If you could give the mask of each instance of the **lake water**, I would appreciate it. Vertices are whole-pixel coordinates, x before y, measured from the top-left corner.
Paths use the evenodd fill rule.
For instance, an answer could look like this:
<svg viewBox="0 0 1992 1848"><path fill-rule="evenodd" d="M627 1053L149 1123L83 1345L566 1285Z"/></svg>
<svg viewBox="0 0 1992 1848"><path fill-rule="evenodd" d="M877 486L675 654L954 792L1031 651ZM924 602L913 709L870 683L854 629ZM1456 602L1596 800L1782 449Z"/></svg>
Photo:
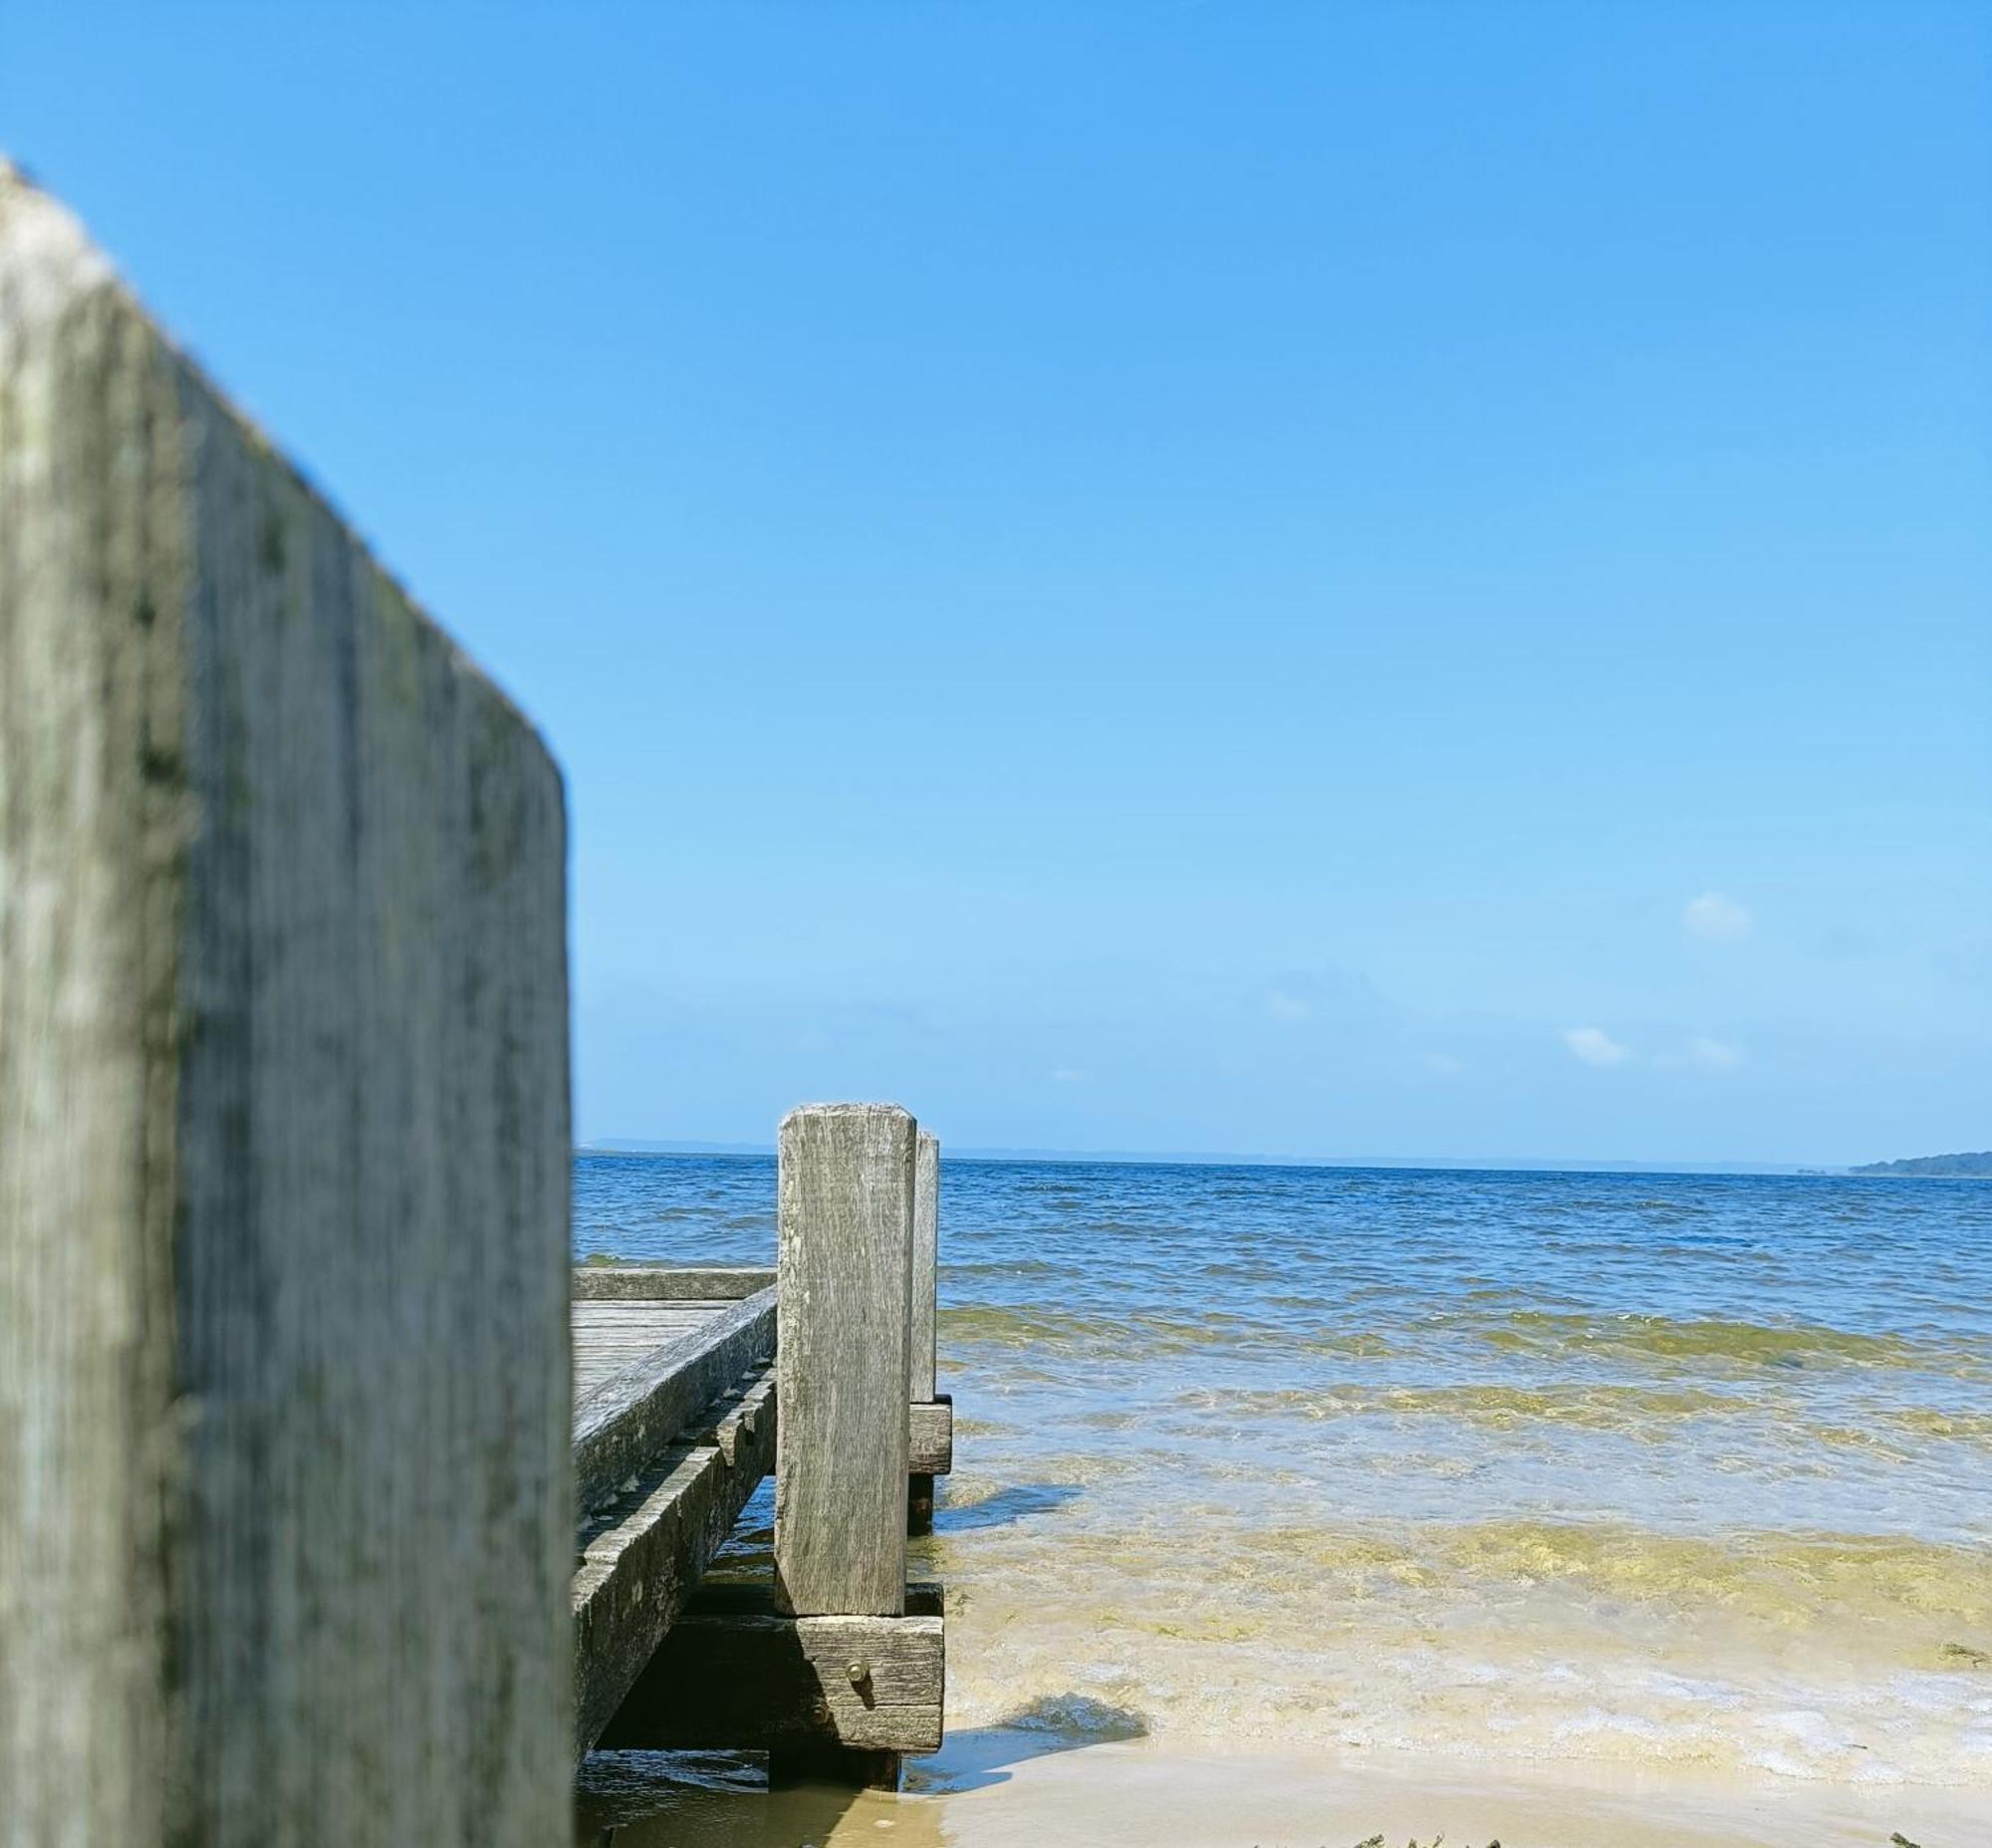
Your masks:
<svg viewBox="0 0 1992 1848"><path fill-rule="evenodd" d="M1140 1738L1185 1749L1439 1752L1463 1760L1618 1760L1814 1783L1992 1788L1992 1186L1973 1183L947 1161L941 1199L941 1371L957 1407L956 1466L913 1568L949 1586L949 1728L1038 1727L1066 1738ZM581 1156L576 1167L576 1250L646 1259L773 1262L773 1160ZM765 1542L766 1495L750 1509L746 1546Z"/></svg>

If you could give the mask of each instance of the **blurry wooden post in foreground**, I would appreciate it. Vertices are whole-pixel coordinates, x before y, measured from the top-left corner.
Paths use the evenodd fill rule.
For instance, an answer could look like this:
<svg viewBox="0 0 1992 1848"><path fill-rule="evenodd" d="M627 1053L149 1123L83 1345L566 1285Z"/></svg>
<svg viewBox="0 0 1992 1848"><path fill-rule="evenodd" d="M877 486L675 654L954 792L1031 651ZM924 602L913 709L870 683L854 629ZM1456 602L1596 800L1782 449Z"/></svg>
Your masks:
<svg viewBox="0 0 1992 1848"><path fill-rule="evenodd" d="M939 1169L939 1145L937 1137L922 1131L918 1138L914 1192L909 1387L909 1418L918 1417L910 1408L935 1405L937 1350L937 1248ZM932 1529L935 1472L920 1467L921 1456L910 1457L908 1533L925 1534Z"/></svg>
<svg viewBox="0 0 1992 1848"><path fill-rule="evenodd" d="M905 1613L910 1291L917 1132L909 1113L890 1105L827 1105L798 1108L780 1126L778 1187L780 1340L777 1352L777 1439L774 1599L777 1612L798 1618L900 1617ZM834 1745L787 1747L771 1755L771 1777L825 1775L869 1782L896 1782L898 1753ZM860 1693L873 1676L869 1657L854 1655L845 1670Z"/></svg>
<svg viewBox="0 0 1992 1848"><path fill-rule="evenodd" d="M156 331L66 211L0 164L0 1845L392 1848L451 1841L542 1848L570 1831L571 1571L567 1023L563 786L531 727L386 577L326 503Z"/></svg>

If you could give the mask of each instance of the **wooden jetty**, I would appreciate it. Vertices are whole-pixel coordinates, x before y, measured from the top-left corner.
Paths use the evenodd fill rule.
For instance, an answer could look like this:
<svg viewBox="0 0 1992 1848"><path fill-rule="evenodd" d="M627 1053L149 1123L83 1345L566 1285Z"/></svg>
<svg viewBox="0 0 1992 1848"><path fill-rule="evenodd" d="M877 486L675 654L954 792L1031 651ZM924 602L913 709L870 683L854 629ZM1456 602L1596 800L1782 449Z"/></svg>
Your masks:
<svg viewBox="0 0 1992 1848"><path fill-rule="evenodd" d="M943 1643L933 1592L905 1583L905 1532L948 1459L949 1413L932 1380L932 1146L891 1106L805 1108L782 1126L777 1276L573 1270L565 800L560 770L530 724L381 569L330 505L154 325L68 211L0 163L0 1848L398 1848L431 1841L542 1848L569 1832L576 1753L602 1739L769 1745L773 1764L876 1779L939 1733ZM769 1467L776 1473L775 1575L765 1588L698 1594L698 1575Z"/></svg>
<svg viewBox="0 0 1992 1848"><path fill-rule="evenodd" d="M772 1774L828 1774L873 1782L895 1778L899 1753L935 1750L943 1727L944 1640L937 1587L907 1587L905 1536L928 1516L911 1489L951 1468L952 1405L932 1392L930 1362L914 1356L913 1329L933 1327L936 1246L913 1229L937 1221L938 1144L895 1106L805 1107L784 1122L779 1150L780 1261L776 1270L585 1265L574 1272L575 1473L581 1525L575 1586L577 1754L599 1744L769 1748ZM774 1471L777 1501L773 1582L698 1591L698 1580L762 1478Z"/></svg>

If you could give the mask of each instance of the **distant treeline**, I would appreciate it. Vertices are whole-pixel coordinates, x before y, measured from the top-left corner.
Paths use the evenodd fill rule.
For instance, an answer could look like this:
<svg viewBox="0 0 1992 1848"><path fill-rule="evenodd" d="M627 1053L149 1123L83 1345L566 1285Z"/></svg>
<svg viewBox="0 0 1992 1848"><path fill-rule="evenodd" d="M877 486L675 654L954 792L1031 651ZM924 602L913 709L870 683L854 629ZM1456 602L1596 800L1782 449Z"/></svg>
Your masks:
<svg viewBox="0 0 1992 1848"><path fill-rule="evenodd" d="M1853 1168L1850 1172L1856 1175L1992 1179L1992 1151L1932 1156L1871 1164Z"/></svg>

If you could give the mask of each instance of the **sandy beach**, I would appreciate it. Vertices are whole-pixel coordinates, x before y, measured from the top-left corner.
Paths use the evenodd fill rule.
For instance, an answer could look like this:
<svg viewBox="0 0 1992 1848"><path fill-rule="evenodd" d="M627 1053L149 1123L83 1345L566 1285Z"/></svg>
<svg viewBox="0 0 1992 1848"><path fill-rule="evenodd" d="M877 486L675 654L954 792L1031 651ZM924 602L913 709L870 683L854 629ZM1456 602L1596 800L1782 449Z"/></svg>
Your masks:
<svg viewBox="0 0 1992 1848"><path fill-rule="evenodd" d="M730 1772L719 1759L675 1761L683 1783L660 1795L659 1761L641 1755L594 1765L576 1840L593 1843L616 1818L615 1848L844 1848L862 1842L904 1848L1356 1848L1380 1834L1386 1848L1442 1837L1451 1848L1887 1848L1896 1836L1925 1848L1973 1848L1986 1839L1992 1816L1983 1792L1904 1787L1876 1788L1692 1774L1596 1763L1532 1761L1504 1767L1391 1752L1311 1756L1182 1751L1135 1741L1075 1745L1033 1732L989 1728L965 1733L913 1770L899 1795L803 1790L768 1794L747 1766Z"/></svg>

